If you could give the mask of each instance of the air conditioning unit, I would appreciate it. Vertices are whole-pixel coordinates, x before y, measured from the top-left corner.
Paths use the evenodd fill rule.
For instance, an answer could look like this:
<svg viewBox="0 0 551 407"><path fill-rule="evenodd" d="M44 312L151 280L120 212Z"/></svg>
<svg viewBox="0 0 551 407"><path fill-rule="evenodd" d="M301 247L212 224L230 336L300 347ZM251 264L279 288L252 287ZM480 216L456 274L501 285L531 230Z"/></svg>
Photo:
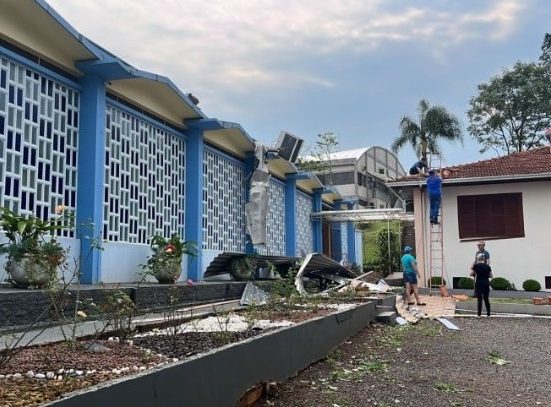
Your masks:
<svg viewBox="0 0 551 407"><path fill-rule="evenodd" d="M286 131L282 131L279 136L275 147L279 150L278 155L283 158L294 164L297 160L304 140Z"/></svg>

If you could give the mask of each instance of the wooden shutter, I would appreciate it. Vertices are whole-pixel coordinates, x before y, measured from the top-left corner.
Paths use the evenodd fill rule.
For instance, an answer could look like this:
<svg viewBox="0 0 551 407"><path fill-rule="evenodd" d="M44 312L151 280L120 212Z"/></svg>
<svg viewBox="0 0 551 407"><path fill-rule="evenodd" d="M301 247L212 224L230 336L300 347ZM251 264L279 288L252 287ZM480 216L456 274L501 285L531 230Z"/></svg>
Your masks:
<svg viewBox="0 0 551 407"><path fill-rule="evenodd" d="M506 238L524 237L524 230L522 197L522 193L507 193L505 194L494 194L461 196L457 196L459 239L493 238L495 239Z"/></svg>
<svg viewBox="0 0 551 407"><path fill-rule="evenodd" d="M476 203L475 196L458 196L457 199L458 215L459 237L461 239L476 237L477 236L476 207Z"/></svg>

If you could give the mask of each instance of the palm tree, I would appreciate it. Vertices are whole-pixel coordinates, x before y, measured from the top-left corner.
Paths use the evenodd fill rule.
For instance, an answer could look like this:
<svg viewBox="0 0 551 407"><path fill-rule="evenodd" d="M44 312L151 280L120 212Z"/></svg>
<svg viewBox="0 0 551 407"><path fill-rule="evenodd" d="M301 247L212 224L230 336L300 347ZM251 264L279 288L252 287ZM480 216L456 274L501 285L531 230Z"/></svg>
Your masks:
<svg viewBox="0 0 551 407"><path fill-rule="evenodd" d="M436 105L431 107L426 100L422 99L419 103L419 122L415 122L412 118L405 116L401 119L400 124L401 134L393 142L391 146L392 150L396 152L408 143L413 147L417 154L426 159L428 152L439 154L441 151L438 142L441 139L454 142L458 141L463 143L463 136L460 128L458 119L443 107Z"/></svg>

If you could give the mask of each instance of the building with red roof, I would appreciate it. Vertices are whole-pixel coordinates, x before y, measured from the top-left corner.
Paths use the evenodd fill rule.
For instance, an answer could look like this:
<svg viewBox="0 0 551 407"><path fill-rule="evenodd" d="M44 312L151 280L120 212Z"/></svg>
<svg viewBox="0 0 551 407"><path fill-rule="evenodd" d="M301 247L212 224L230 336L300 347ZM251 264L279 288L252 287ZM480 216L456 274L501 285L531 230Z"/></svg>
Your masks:
<svg viewBox="0 0 551 407"><path fill-rule="evenodd" d="M416 255L424 282L432 275L443 275L449 286L459 278L468 276L477 250L477 241L484 240L491 257L491 265L495 275L506 278L520 288L525 280L530 278L539 281L543 289L551 290L551 273L544 255L551 247L548 236L551 231L551 154L549 146L466 164L442 168L440 172L442 179L442 208L440 214L440 225L430 225L428 214L428 199L425 189L425 178L420 175L403 177L387 184L410 203L409 207L415 214ZM435 266L431 258L431 240L442 239L442 267Z"/></svg>

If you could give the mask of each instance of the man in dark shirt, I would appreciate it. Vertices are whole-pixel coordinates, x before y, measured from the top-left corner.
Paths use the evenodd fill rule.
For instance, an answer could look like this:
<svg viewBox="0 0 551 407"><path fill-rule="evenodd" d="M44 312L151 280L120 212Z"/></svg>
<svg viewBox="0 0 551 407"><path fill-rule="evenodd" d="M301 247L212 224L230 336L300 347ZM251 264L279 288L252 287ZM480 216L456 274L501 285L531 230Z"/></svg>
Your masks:
<svg viewBox="0 0 551 407"><path fill-rule="evenodd" d="M471 276L475 277L475 290L478 302L478 307L477 309L479 318L481 316L482 306L482 300L484 300L487 316L490 317L490 301L489 303L490 280L493 276L491 268L486 262L485 255L482 253L477 254L476 263L472 267Z"/></svg>
<svg viewBox="0 0 551 407"><path fill-rule="evenodd" d="M427 168L427 162L426 158L422 158L417 162L410 168L409 173L410 175L423 174L424 174Z"/></svg>

